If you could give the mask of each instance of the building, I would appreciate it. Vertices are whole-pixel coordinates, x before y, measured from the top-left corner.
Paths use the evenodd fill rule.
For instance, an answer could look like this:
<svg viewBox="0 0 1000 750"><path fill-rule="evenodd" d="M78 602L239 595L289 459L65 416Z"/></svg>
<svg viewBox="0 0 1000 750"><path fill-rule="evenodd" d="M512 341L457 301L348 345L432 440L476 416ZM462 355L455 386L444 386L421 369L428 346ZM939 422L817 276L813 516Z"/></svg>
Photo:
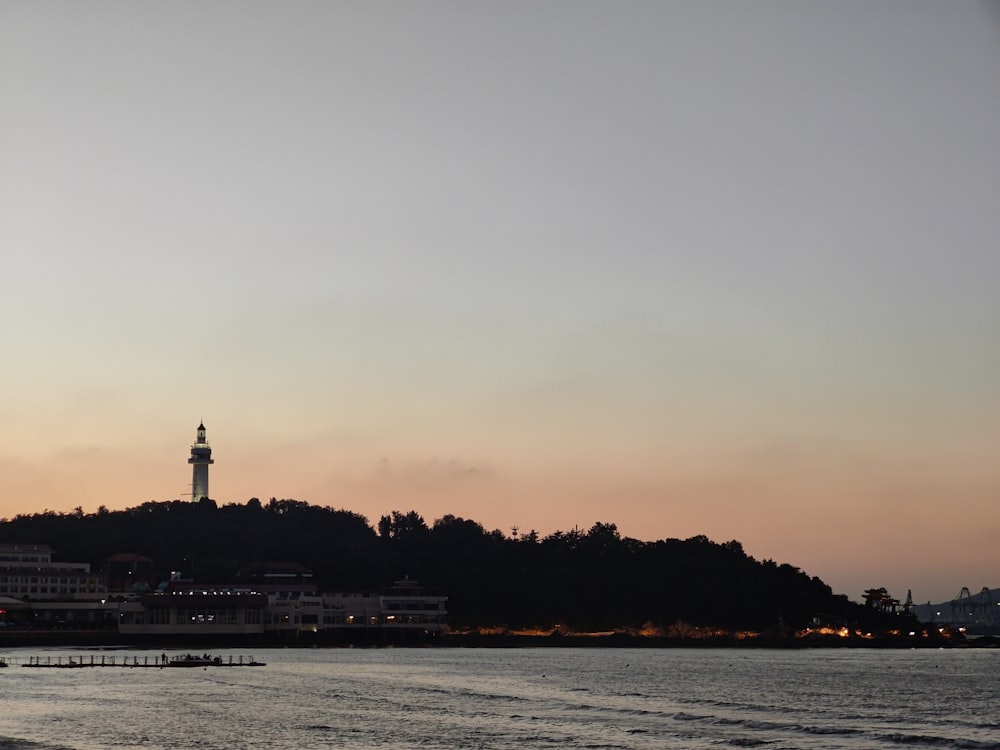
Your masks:
<svg viewBox="0 0 1000 750"><path fill-rule="evenodd" d="M155 573L153 560L137 553L117 553L103 560L101 567L102 578L109 592L138 592L149 591L155 588L158 583Z"/></svg>
<svg viewBox="0 0 1000 750"><path fill-rule="evenodd" d="M379 616L387 627L402 630L432 629L436 631L440 630L446 623L446 613L445 604L448 597L426 594L418 582L407 579L396 582L390 589L379 596Z"/></svg>
<svg viewBox="0 0 1000 750"><path fill-rule="evenodd" d="M59 629L105 629L113 626L117 606L108 601L107 589L100 574L91 572L89 563L52 562L53 550L48 545L2 543L0 548L0 621L7 627L14 625Z"/></svg>
<svg viewBox="0 0 1000 750"><path fill-rule="evenodd" d="M319 592L314 585L297 582L264 582L243 588L218 586L192 588L190 584L172 586L173 590L131 597L119 605L119 633L124 636L270 636L278 640L309 638L315 642L405 640L418 640L438 635L446 626L446 596L426 593L416 581L403 580L384 592Z"/></svg>
<svg viewBox="0 0 1000 750"><path fill-rule="evenodd" d="M48 545L34 544L16 544L2 543L0 547L0 596L36 601L51 600L99 600L107 597L107 590L102 581L100 574L91 572L89 563L52 562L53 550Z"/></svg>
<svg viewBox="0 0 1000 750"><path fill-rule="evenodd" d="M196 441L191 447L191 456L187 462L193 466L192 489L192 500L196 502L204 498L210 498L209 491L209 466L214 463L212 456L212 450L206 439L206 430L204 424L200 421L196 435Z"/></svg>
<svg viewBox="0 0 1000 750"><path fill-rule="evenodd" d="M188 590L143 595L121 602L118 608L118 631L121 635L142 636L234 636L257 635L264 633L265 612L268 602L267 596L256 592L201 590Z"/></svg>

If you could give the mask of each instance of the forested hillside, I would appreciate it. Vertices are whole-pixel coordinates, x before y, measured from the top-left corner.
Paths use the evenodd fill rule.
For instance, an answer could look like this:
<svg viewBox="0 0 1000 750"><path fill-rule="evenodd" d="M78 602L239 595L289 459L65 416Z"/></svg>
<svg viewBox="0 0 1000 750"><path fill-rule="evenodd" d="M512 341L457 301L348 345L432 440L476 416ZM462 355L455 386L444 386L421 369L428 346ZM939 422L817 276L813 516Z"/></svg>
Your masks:
<svg viewBox="0 0 1000 750"><path fill-rule="evenodd" d="M227 583L256 562L295 561L311 569L321 589L376 590L405 575L449 596L450 620L454 626L567 627L592 630L682 623L731 629L763 630L782 622L793 628L804 626L816 615L834 621L863 622L879 615L833 593L826 584L788 564L754 560L737 541L716 543L703 536L646 542L621 536L613 523L598 523L586 531L557 532L543 538L532 531L515 539L498 531L486 531L478 522L449 515L428 524L417 512L394 512L373 525L356 513L289 500L260 501L255 498L244 504L217 505L212 500L150 502L122 511L25 514L0 521L0 542L49 544L57 560L90 562L96 571L104 559L118 552L139 553L154 560L158 576L165 580L172 570L203 583Z"/></svg>

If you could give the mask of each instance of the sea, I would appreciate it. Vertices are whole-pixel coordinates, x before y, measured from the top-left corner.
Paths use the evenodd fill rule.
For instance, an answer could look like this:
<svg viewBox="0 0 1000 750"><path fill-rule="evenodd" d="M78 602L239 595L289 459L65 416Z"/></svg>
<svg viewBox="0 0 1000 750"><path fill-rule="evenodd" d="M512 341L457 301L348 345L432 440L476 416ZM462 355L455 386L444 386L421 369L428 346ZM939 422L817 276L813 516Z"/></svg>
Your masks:
<svg viewBox="0 0 1000 750"><path fill-rule="evenodd" d="M883 748L1000 748L1000 651L990 649L938 650L817 649L807 650L657 648L352 648L262 650L242 656L267 663L263 667L38 669L20 667L32 657L54 660L80 655L81 651L0 650L11 664L0 672L0 749L13 750L136 748L282 748L475 748L484 749L612 748L618 750L737 748L852 750ZM160 653L116 651L116 659L156 660ZM216 651L226 661L236 652Z"/></svg>

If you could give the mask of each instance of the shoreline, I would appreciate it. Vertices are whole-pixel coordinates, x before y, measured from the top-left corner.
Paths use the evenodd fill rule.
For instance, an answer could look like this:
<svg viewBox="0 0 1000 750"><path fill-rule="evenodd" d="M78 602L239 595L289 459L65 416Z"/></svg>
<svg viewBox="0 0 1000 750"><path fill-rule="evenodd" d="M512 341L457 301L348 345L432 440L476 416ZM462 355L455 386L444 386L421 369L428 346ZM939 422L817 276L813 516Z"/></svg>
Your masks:
<svg viewBox="0 0 1000 750"><path fill-rule="evenodd" d="M336 648L355 647L476 648L616 648L689 649L693 648L730 649L821 649L840 648L873 649L943 649L1000 648L1000 636L959 637L915 635L887 635L868 638L822 634L812 634L802 637L771 635L738 638L733 636L675 637L632 635L625 633L595 634L537 634L454 632L420 637L393 639L383 637L321 638L312 633L285 634L277 633L263 637L203 636L147 637L123 637L115 631L35 631L0 632L0 649L46 648L125 649L173 649L208 646L215 648Z"/></svg>

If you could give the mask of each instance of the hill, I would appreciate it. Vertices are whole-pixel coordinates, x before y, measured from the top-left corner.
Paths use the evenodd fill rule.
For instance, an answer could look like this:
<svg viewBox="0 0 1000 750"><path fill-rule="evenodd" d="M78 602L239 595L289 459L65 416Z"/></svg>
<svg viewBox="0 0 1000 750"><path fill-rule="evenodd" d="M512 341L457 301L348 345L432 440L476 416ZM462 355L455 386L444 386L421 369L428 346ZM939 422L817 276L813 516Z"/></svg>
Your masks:
<svg viewBox="0 0 1000 750"><path fill-rule="evenodd" d="M391 512L373 526L360 514L286 499L262 503L254 497L245 504L218 505L212 500L151 502L120 511L24 514L0 521L0 542L49 544L61 560L88 561L96 568L114 553L137 553L152 559L160 581L176 570L198 582L225 584L260 562L294 561L310 569L324 590L372 590L407 575L449 596L450 621L455 628L505 625L509 628L564 627L585 632L622 628L712 627L731 631L760 631L780 625L797 630L817 621L875 629L887 623L887 615L852 602L794 566L749 557L737 540L717 543L704 536L647 542L621 536L613 523L597 523L587 531L560 531L542 538L533 531L516 538L484 529L478 522L449 515L428 524L417 512Z"/></svg>

